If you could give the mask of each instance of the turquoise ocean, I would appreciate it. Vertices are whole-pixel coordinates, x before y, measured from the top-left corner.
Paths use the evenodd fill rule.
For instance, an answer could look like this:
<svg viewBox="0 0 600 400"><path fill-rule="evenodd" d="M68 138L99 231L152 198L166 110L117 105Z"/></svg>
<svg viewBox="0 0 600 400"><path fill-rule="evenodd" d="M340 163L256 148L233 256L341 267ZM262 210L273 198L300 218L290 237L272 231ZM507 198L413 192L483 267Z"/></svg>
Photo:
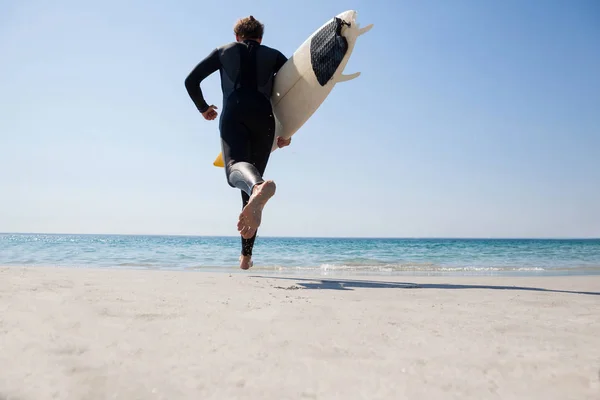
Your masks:
<svg viewBox="0 0 600 400"><path fill-rule="evenodd" d="M554 275L558 274L595 275L600 274L600 239L405 239L383 238L316 238L262 237L258 236L254 250L254 271L262 273L283 273L321 275L363 274L376 275L438 275L442 274L461 275ZM240 237L108 235L31 234L6 234L0 234L0 266L44 266L145 269L237 272L240 247Z"/></svg>

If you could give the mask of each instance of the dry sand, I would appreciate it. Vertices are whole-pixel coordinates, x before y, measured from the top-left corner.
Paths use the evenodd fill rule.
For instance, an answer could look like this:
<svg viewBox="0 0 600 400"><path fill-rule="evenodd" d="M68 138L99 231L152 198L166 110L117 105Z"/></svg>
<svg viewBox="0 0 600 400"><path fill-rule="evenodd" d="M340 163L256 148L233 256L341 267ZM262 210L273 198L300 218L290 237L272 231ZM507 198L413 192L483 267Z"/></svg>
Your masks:
<svg viewBox="0 0 600 400"><path fill-rule="evenodd" d="M600 277L464 277L328 278L260 276L257 272L223 273L9 267L0 269L0 399L367 399L600 399Z"/></svg>

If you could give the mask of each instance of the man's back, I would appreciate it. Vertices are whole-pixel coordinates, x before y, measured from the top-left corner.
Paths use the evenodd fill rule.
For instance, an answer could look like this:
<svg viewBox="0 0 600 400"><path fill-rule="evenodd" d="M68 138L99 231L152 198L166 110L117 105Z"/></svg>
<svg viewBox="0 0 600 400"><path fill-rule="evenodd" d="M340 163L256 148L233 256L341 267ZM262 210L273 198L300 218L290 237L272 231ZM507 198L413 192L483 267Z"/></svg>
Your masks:
<svg viewBox="0 0 600 400"><path fill-rule="evenodd" d="M274 78L274 74L284 65L287 59L282 53L277 50L250 40L245 40L241 42L233 42L218 48L217 53L220 59L221 69L222 89L225 100L235 90L256 90L268 98L271 96Z"/></svg>
<svg viewBox="0 0 600 400"><path fill-rule="evenodd" d="M224 107L226 107L227 100L234 91L257 92L270 99L273 86L274 76L285 63L287 59L280 51L261 44L254 40L245 40L237 42L232 42L214 49L209 55L196 66L186 79L186 87L190 96L199 110L203 112L208 106L203 97L198 84L209 75L218 70L220 71Z"/></svg>

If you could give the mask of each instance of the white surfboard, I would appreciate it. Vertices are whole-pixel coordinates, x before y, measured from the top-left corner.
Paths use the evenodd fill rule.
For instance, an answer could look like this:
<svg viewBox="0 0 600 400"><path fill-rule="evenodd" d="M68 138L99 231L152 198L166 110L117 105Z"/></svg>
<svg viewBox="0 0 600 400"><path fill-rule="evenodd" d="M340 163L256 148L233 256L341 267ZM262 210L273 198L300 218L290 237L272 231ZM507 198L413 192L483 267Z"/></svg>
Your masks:
<svg viewBox="0 0 600 400"><path fill-rule="evenodd" d="M273 107L276 124L275 140L271 151L277 150L276 138L280 136L287 139L294 135L298 130L313 114L323 102L337 83L352 80L359 76L360 72L347 75L342 73L353 51L357 38L371 29L373 23L361 29L356 19L358 13L352 9L339 14L325 23L311 35L294 53L282 67L276 75L271 100ZM225 167L221 152L212 164L218 167Z"/></svg>

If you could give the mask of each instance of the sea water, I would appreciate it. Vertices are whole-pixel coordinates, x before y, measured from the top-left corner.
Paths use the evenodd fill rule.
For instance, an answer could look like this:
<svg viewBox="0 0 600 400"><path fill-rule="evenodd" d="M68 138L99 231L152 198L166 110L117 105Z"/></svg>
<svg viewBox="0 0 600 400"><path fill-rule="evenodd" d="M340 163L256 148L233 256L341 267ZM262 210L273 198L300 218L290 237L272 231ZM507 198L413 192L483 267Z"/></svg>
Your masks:
<svg viewBox="0 0 600 400"><path fill-rule="evenodd" d="M261 272L323 274L327 275L346 274L457 274L541 274L600 274L600 239L419 239L371 238L314 238L258 237L254 249L254 271ZM239 237L107 235L31 234L0 234L0 266L46 266L155 269L176 270L237 271L241 243Z"/></svg>

